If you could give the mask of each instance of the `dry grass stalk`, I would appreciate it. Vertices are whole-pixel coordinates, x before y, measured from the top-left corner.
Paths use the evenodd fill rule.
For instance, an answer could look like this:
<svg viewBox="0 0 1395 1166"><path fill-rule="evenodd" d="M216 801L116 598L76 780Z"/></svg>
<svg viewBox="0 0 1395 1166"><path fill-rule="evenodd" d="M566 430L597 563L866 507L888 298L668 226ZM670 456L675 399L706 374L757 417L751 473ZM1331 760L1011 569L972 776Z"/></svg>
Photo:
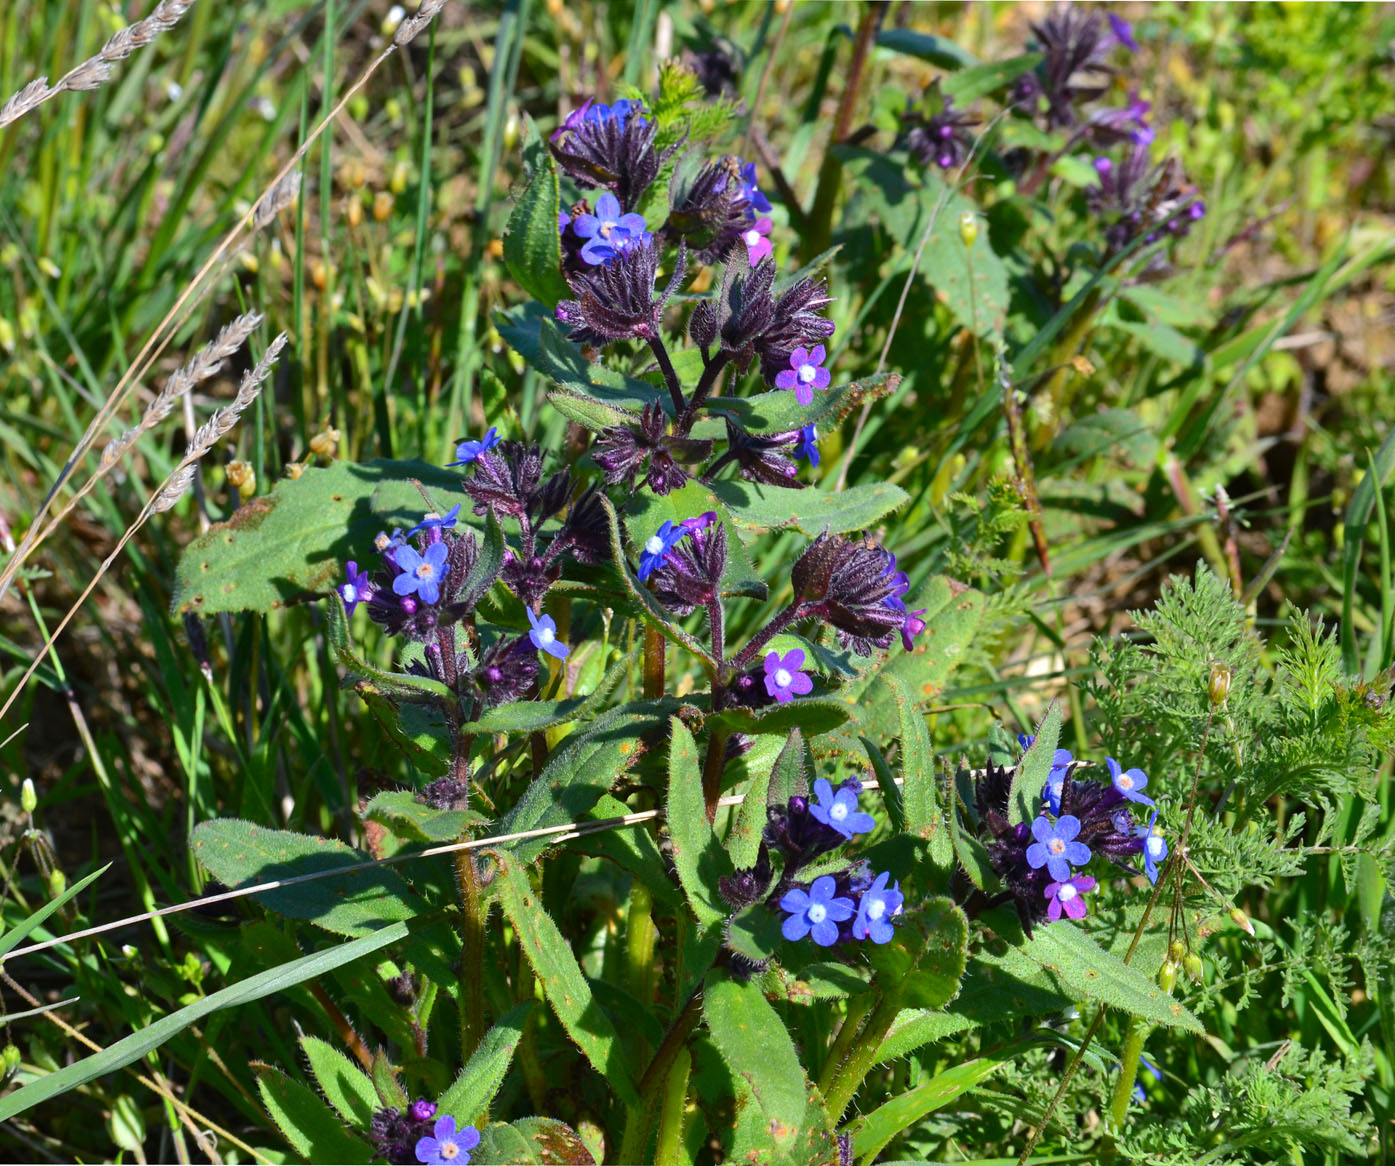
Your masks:
<svg viewBox="0 0 1395 1166"><path fill-rule="evenodd" d="M114 33L99 53L78 65L52 86L48 86L46 77L41 77L23 87L0 107L0 128L11 123L63 91L85 91L97 89L112 77L115 64L125 59L179 22L195 0L162 0L147 17Z"/></svg>
<svg viewBox="0 0 1395 1166"><path fill-rule="evenodd" d="M270 345L261 360L244 375L235 398L230 404L216 411L195 433L191 439L185 457L186 462L197 461L235 426L239 418L258 396L280 353L287 343L287 334L281 333Z"/></svg>

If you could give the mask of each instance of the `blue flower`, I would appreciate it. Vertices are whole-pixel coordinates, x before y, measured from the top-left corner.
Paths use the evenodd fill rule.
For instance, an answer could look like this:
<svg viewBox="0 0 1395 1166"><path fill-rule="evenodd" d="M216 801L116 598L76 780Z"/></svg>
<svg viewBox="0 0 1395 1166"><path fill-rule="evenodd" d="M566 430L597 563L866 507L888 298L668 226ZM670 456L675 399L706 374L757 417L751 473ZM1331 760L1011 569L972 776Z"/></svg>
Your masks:
<svg viewBox="0 0 1395 1166"><path fill-rule="evenodd" d="M1142 840L1142 850L1145 872L1151 884L1156 884L1160 864L1168 857L1169 849L1166 840L1156 825L1157 811L1155 806L1147 826L1139 825L1134 827L1134 834Z"/></svg>
<svg viewBox="0 0 1395 1166"><path fill-rule="evenodd" d="M406 532L399 528L390 533L384 532L379 532L374 541L375 550L391 559L391 552L405 543Z"/></svg>
<svg viewBox="0 0 1395 1166"><path fill-rule="evenodd" d="M576 235L588 240L580 252L582 260L594 266L603 265L627 249L631 243L647 241L648 234L644 217L634 213L623 213L620 203L614 194L607 192L598 197L595 214L584 213L573 219L573 229Z"/></svg>
<svg viewBox="0 0 1395 1166"><path fill-rule="evenodd" d="M1073 815L1064 815L1053 824L1044 816L1039 816L1032 822L1031 831L1036 841L1026 848L1026 858L1033 870L1046 866L1052 879L1060 883L1071 879L1071 866L1083 866L1090 861L1091 851L1085 844L1074 841L1081 828L1080 820Z"/></svg>
<svg viewBox="0 0 1395 1166"><path fill-rule="evenodd" d="M474 1126L466 1126L457 1132L455 1117L446 1115L438 1119L434 1125L432 1135L420 1138L415 1145L416 1159L424 1166L468 1166L470 1159L469 1151L477 1146L480 1140L480 1134Z"/></svg>
<svg viewBox="0 0 1395 1166"><path fill-rule="evenodd" d="M423 530L436 529L448 529L456 525L459 513L461 509L461 504L457 504L442 516L429 514L418 524L407 532L407 537L411 537Z"/></svg>
<svg viewBox="0 0 1395 1166"><path fill-rule="evenodd" d="M1106 761L1114 788L1129 801L1151 806L1154 805L1153 799L1144 795L1140 792L1148 783L1147 775L1137 767L1124 771L1113 757L1107 757Z"/></svg>
<svg viewBox="0 0 1395 1166"><path fill-rule="evenodd" d="M742 192L748 207L747 211L748 217L754 219L757 213L769 213L772 209L772 205L766 196L759 190L754 162L747 162L741 168Z"/></svg>
<svg viewBox="0 0 1395 1166"><path fill-rule="evenodd" d="M818 778L815 783L814 788L818 801L809 805L809 812L818 821L830 827L850 840L855 834L870 832L875 826L875 820L871 815L857 810L858 799L856 790L845 786L835 792L827 778Z"/></svg>
<svg viewBox="0 0 1395 1166"><path fill-rule="evenodd" d="M534 647L558 659L565 659L569 654L570 648L556 638L556 624L552 617L545 615L540 617L535 616L531 608L526 609L531 628L529 638Z"/></svg>
<svg viewBox="0 0 1395 1166"><path fill-rule="evenodd" d="M438 542L427 547L423 554L410 545L399 546L393 553L393 560L401 572L393 581L393 590L400 596L417 595L422 602L432 605L439 600L439 583L448 571L447 557L448 549L444 542Z"/></svg>
<svg viewBox="0 0 1395 1166"><path fill-rule="evenodd" d="M1134 52L1138 51L1139 45L1134 37L1130 23L1123 18L1113 13L1108 13L1107 18L1115 40L1129 50Z"/></svg>
<svg viewBox="0 0 1395 1166"><path fill-rule="evenodd" d="M366 601L371 598L372 590L369 572L359 572L356 561L349 561L346 565L346 581L336 588L344 604L347 614L351 615L359 602Z"/></svg>
<svg viewBox="0 0 1395 1166"><path fill-rule="evenodd" d="M797 695L805 695L812 691L813 683L811 678L800 670L804 663L805 653L796 647L783 656L777 651L768 652L764 659L765 684L768 694L780 703L785 703Z"/></svg>
<svg viewBox="0 0 1395 1166"><path fill-rule="evenodd" d="M1046 784L1043 790L1043 795L1053 815L1059 815L1065 782L1069 774L1074 761L1072 754L1066 749L1057 749L1054 753Z"/></svg>
<svg viewBox="0 0 1395 1166"><path fill-rule="evenodd" d="M456 448L456 461L446 464L450 466L462 466L473 462L484 453L498 445L501 440L496 427L491 427L481 440L463 439L458 442Z"/></svg>
<svg viewBox="0 0 1395 1166"><path fill-rule="evenodd" d="M897 556L887 551L889 561L881 574L885 577L890 577L893 590L883 601L886 606L896 611L905 612L906 608L903 597L911 589L907 573L897 569Z"/></svg>
<svg viewBox="0 0 1395 1166"><path fill-rule="evenodd" d="M815 426L811 424L800 429L796 445L796 452L798 457L809 461L811 467L819 467L821 458L817 443L818 437Z"/></svg>
<svg viewBox="0 0 1395 1166"><path fill-rule="evenodd" d="M643 547L639 562L638 577L641 581L647 580L652 572L661 566L670 550L689 533L688 528L682 523L676 524L666 519L654 536L647 540Z"/></svg>
<svg viewBox="0 0 1395 1166"><path fill-rule="evenodd" d="M882 872L870 888L864 892L859 900L856 917L852 926L852 934L855 939L861 940L869 938L876 944L883 944L890 941L895 931L890 920L903 909L904 896L899 890L899 881L888 889L887 885L891 872Z"/></svg>
<svg viewBox="0 0 1395 1166"><path fill-rule="evenodd" d="M791 914L782 924L782 935L793 943L810 934L818 946L829 947L838 939L838 924L851 918L854 913L854 905L851 899L835 895L836 885L833 876L825 875L814 880L808 892L797 888L786 893L780 901L780 909Z"/></svg>

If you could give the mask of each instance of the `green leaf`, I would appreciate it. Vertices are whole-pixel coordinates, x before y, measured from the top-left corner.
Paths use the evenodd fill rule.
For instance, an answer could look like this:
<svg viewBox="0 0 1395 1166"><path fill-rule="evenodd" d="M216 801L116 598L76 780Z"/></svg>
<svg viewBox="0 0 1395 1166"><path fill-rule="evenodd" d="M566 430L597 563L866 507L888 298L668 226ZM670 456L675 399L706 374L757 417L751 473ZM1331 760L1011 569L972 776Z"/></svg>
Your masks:
<svg viewBox="0 0 1395 1166"><path fill-rule="evenodd" d="M761 963L773 957L783 941L781 920L778 914L763 902L756 902L741 909L732 916L725 929L726 944L736 953L756 963Z"/></svg>
<svg viewBox="0 0 1395 1166"><path fill-rule="evenodd" d="M393 525L414 525L428 508L412 479L420 481L442 512L458 501L468 502L457 473L425 462L375 460L364 463L337 461L326 468L309 467L295 480L283 479L265 496L251 499L226 522L216 524L186 547L176 571L172 610L178 614L211 614L246 610L271 611L312 593L324 593L342 578L346 560L366 561L374 554L373 540L378 532Z"/></svg>
<svg viewBox="0 0 1395 1166"><path fill-rule="evenodd" d="M790 730L787 742L775 761L772 771L767 796L767 806L784 810L790 798L799 794L808 794L808 784L805 763L805 746L801 730L797 727Z"/></svg>
<svg viewBox="0 0 1395 1166"><path fill-rule="evenodd" d="M523 308L502 314L498 329L502 338L532 366L566 392L576 397L603 402L636 412L651 403L669 404L668 394L645 381L587 361L579 348L564 336L553 317L540 304L530 303Z"/></svg>
<svg viewBox="0 0 1395 1166"><path fill-rule="evenodd" d="M949 821L951 847L955 858L973 884L980 890L985 890L996 881L986 849L978 838L961 827L958 812L950 812Z"/></svg>
<svg viewBox="0 0 1395 1166"><path fill-rule="evenodd" d="M344 1053L319 1038L302 1035L299 1042L314 1079L324 1097L346 1122L366 1128L379 1102L370 1077L350 1061Z"/></svg>
<svg viewBox="0 0 1395 1166"><path fill-rule="evenodd" d="M781 995L791 1003L810 1004L823 1000L840 999L866 991L870 983L869 972L864 968L829 962L814 961L797 968L787 968L774 963L767 973L764 982L766 993ZM767 913L774 917L774 912L766 908Z"/></svg>
<svg viewBox="0 0 1395 1166"><path fill-rule="evenodd" d="M967 918L959 907L942 895L927 899L914 909L906 911L890 942L870 948L869 957L883 991L894 994L906 1006L937 1010L954 997L959 988L965 965L968 934Z"/></svg>
<svg viewBox="0 0 1395 1166"><path fill-rule="evenodd" d="M470 1124L478 1126L501 1085L506 1074L533 1006L533 1001L525 1001L502 1016L491 1028L452 1084L438 1100L439 1112L454 1115L460 1125Z"/></svg>
<svg viewBox="0 0 1395 1166"><path fill-rule="evenodd" d="M196 826L190 848L207 871L230 888L363 865L368 868L256 894L251 897L268 909L290 918L309 920L326 930L353 937L375 934L384 924L408 920L429 910L428 905L411 891L401 876L391 869L371 864L370 856L331 839L265 828L239 819L216 819Z"/></svg>
<svg viewBox="0 0 1395 1166"><path fill-rule="evenodd" d="M369 1163L373 1156L370 1146L348 1133L335 1113L309 1089L269 1065L255 1064L253 1068L264 1104L278 1127L297 1154L311 1162Z"/></svg>
<svg viewBox="0 0 1395 1166"><path fill-rule="evenodd" d="M515 1130L527 1139L538 1155L538 1160L546 1166L595 1166L596 1160L578 1133L563 1122L552 1118L535 1116L518 1119L512 1123Z"/></svg>
<svg viewBox="0 0 1395 1166"><path fill-rule="evenodd" d="M1204 1034L1204 1026L1185 1006L1163 991L1153 980L1103 948L1075 923L1064 919L1035 927L1032 940L1025 940L1015 915L1003 907L984 917L984 921L1024 955L1053 975L1065 992L1079 999L1107 1005L1151 1022Z"/></svg>
<svg viewBox="0 0 1395 1166"><path fill-rule="evenodd" d="M855 725L858 719L858 708L854 703L837 696L805 696L759 709L731 708L709 718L708 723L718 722L730 730L752 735L785 735L793 728L799 728L812 737L831 732L850 722Z"/></svg>
<svg viewBox="0 0 1395 1166"><path fill-rule="evenodd" d="M716 513L725 528L727 537L727 561L722 580L722 596L745 596L764 601L768 596L768 588L758 575L726 509L709 488L695 480L662 497L646 492L636 494L629 501L626 514L627 528L638 544L642 543L666 521L677 523L710 511Z"/></svg>
<svg viewBox="0 0 1395 1166"><path fill-rule="evenodd" d="M1003 88L1019 77L1035 68L1042 59L1041 53L1028 53L1005 59L962 68L941 80L941 89L945 96L961 107Z"/></svg>
<svg viewBox="0 0 1395 1166"><path fill-rule="evenodd" d="M867 754L879 786L893 831L898 834L905 832L907 825L901 790L896 784L887 762L880 749L866 737L859 738Z"/></svg>
<svg viewBox="0 0 1395 1166"><path fill-rule="evenodd" d="M435 843L454 841L461 838L468 827L487 821L482 815L468 810L439 810L418 801L413 793L402 791L388 791L376 795L363 810L361 817L384 825L398 838L414 842Z"/></svg>
<svg viewBox="0 0 1395 1166"><path fill-rule="evenodd" d="M558 180L554 162L531 117L524 113L524 158L530 174L529 185L517 201L509 218L503 241L503 257L513 279L533 297L551 308L572 294L561 270L562 259L558 226L560 203Z"/></svg>
<svg viewBox="0 0 1395 1166"><path fill-rule="evenodd" d="M492 829L492 834L507 835L568 823L585 816L595 804L643 754L645 748L641 740L644 734L657 732L677 707L677 702L667 699L623 706L566 739L513 807ZM546 836L499 844L523 864L530 863L553 843Z"/></svg>
<svg viewBox="0 0 1395 1166"><path fill-rule="evenodd" d="M398 700L381 691L371 681L361 680L354 685L355 690L381 728L404 753L413 765L429 776L438 777L446 773L450 765L448 731L444 716L439 707Z"/></svg>
<svg viewBox="0 0 1395 1166"><path fill-rule="evenodd" d="M916 57L929 62L945 70L954 70L973 66L978 63L977 58L967 50L947 39L903 28L895 28L880 31L876 37L877 47Z"/></svg>
<svg viewBox="0 0 1395 1166"><path fill-rule="evenodd" d="M897 709L903 783L902 790L905 812L905 829L913 835L930 843L930 849L936 865L947 866L951 856L949 845L937 802L934 763L928 727L914 695L904 678L888 671L880 679L891 689Z"/></svg>
<svg viewBox="0 0 1395 1166"><path fill-rule="evenodd" d="M757 861L762 834L767 821L766 806L772 773L771 769L760 769L745 790L743 800L736 813L736 820L727 838L726 849L733 868L744 869L752 867Z"/></svg>
<svg viewBox="0 0 1395 1166"><path fill-rule="evenodd" d="M758 483L729 479L711 483L712 493L723 502L736 525L760 532L790 528L812 537L824 532L843 533L865 530L906 503L908 496L900 487L887 483L875 483L852 487L840 493L825 492L813 488L798 490L768 487Z"/></svg>
<svg viewBox="0 0 1395 1166"><path fill-rule="evenodd" d="M502 1123L492 1123L481 1131L481 1139L476 1149L470 1153L472 1162L485 1163L508 1163L512 1166L541 1166L543 1160L538 1149L518 1130L511 1125Z"/></svg>
<svg viewBox="0 0 1395 1166"><path fill-rule="evenodd" d="M714 1044L733 1073L746 1082L763 1114L777 1161L802 1162L836 1160L836 1147L822 1106L807 1081L790 1034L756 981L738 982L719 972L712 972L706 979L702 1003L703 1017Z"/></svg>
<svg viewBox="0 0 1395 1166"><path fill-rule="evenodd" d="M1035 730L1033 743L1026 751L1017 766L1009 793L1008 810L1009 825L1033 821L1039 814L1042 801L1042 792L1047 782L1059 738L1062 721L1062 713L1059 701L1053 701L1044 717Z"/></svg>
<svg viewBox="0 0 1395 1166"><path fill-rule="evenodd" d="M666 805L666 821L672 843L673 862L693 913L703 927L717 922L727 914L717 888L717 879L730 872L730 864L707 819L702 786L702 770L694 737L676 716L670 723L669 738L668 793Z"/></svg>
<svg viewBox="0 0 1395 1166"><path fill-rule="evenodd" d="M20 921L0 936L0 959L10 952L57 910L80 894L92 883L111 868L109 863L87 875Z"/></svg>
<svg viewBox="0 0 1395 1166"><path fill-rule="evenodd" d="M958 224L965 213L977 217L978 206L962 195L950 192L943 178L933 173L927 175L923 201L927 214L939 213L927 239L919 270L923 272L960 324L982 337L999 338L1003 335L1009 304L1008 269L991 247L988 231L981 231L973 247L965 247Z"/></svg>
<svg viewBox="0 0 1395 1166"><path fill-rule="evenodd" d="M97 1053L40 1078L0 1098L0 1121L5 1121L49 1099L57 1097L141 1059L186 1028L218 1010L257 1000L326 974L339 967L410 936L412 930L407 923L396 923L375 933L328 950L308 955L235 983L166 1016Z"/></svg>
<svg viewBox="0 0 1395 1166"><path fill-rule="evenodd" d="M331 652L348 674L358 676L371 684L374 691L393 699L414 703L454 700L451 690L443 683L430 677L382 669L359 656L351 644L346 611L339 597L335 595L330 597L326 611L327 638Z"/></svg>
<svg viewBox="0 0 1395 1166"><path fill-rule="evenodd" d="M566 418L594 432L637 424L639 420L639 413L591 397L561 390L547 393L547 401Z"/></svg>
<svg viewBox="0 0 1395 1166"><path fill-rule="evenodd" d="M670 908L682 908L685 902L682 891L673 884L668 867L651 834L645 828L629 828L593 832L567 843L569 850L605 858L642 880L655 899ZM622 817L630 813L630 808L611 795L603 795L597 802L586 821Z"/></svg>
<svg viewBox="0 0 1395 1166"><path fill-rule="evenodd" d="M565 937L536 897L524 869L506 855L499 854L501 873L496 883L502 909L513 926L520 945L542 987L547 1000L570 1037L625 1104L635 1105L639 1102L631 1071L622 1054L620 1040L610 1017L599 1006Z"/></svg>
<svg viewBox="0 0 1395 1166"><path fill-rule="evenodd" d="M787 390L775 390L748 397L713 397L703 406L709 414L730 418L750 433L761 435L792 433L809 425L832 426L861 406L886 397L895 391L901 380L900 375L881 373L816 392L810 405L799 405L794 393Z"/></svg>

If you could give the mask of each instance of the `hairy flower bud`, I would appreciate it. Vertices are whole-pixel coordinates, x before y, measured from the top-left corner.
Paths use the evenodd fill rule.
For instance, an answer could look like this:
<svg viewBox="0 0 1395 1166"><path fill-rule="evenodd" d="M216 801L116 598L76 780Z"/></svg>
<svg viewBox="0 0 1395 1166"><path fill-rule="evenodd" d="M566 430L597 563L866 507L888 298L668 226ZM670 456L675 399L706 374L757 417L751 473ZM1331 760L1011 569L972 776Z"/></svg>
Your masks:
<svg viewBox="0 0 1395 1166"><path fill-rule="evenodd" d="M1222 664L1213 664L1211 670L1208 691L1211 704L1218 707L1224 705L1227 701L1232 681L1232 674L1229 668Z"/></svg>

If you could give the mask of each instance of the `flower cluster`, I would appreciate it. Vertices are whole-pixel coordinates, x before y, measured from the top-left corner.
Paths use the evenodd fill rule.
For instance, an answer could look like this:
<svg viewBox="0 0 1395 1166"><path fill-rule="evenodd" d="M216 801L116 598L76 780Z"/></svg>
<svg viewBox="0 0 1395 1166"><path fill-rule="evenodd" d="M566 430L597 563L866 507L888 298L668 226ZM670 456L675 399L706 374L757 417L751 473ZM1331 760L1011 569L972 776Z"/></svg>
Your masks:
<svg viewBox="0 0 1395 1166"><path fill-rule="evenodd" d="M901 116L901 131L899 141L923 166L935 165L943 170L949 170L965 161L972 151L974 142L972 129L980 120L972 114L956 109L953 100L937 91L932 94L927 91L926 98L932 99L937 108L929 115L910 105Z"/></svg>
<svg viewBox="0 0 1395 1166"><path fill-rule="evenodd" d="M1157 811L1152 799L1143 792L1149 781L1141 769L1125 769L1112 758L1105 759L1110 782L1082 781L1072 776L1079 765L1067 750L1056 749L1042 795L1042 810L1029 822L1010 823L1009 802L1014 771L990 763L976 782L974 812L990 861L1029 936L1034 923L1055 921L1063 915L1076 920L1088 913L1083 896L1096 889L1096 879L1082 871L1097 857L1103 857L1132 872L1133 857L1143 855L1145 875L1155 883L1159 864L1167 856L1167 844L1156 824ZM1131 807L1139 805L1153 809L1147 826L1134 822ZM977 892L965 892L968 901L983 897ZM1031 737L1021 737L1024 748L1032 745Z"/></svg>
<svg viewBox="0 0 1395 1166"><path fill-rule="evenodd" d="M1170 158L1156 165L1151 162L1147 142L1130 147L1117 162L1106 156L1095 157L1094 165L1099 181L1086 192L1091 209L1107 222L1104 234L1106 248L1113 253L1122 250L1141 236L1150 243L1162 238L1181 239L1206 215L1205 205L1195 189L1185 178L1177 161Z"/></svg>
<svg viewBox="0 0 1395 1166"><path fill-rule="evenodd" d="M437 1116L437 1105L419 1098L405 1112L391 1107L379 1108L371 1117L368 1136L378 1156L390 1163L411 1166L470 1166L470 1153L480 1142L480 1132L472 1125L459 1127L456 1119L449 1115Z"/></svg>

